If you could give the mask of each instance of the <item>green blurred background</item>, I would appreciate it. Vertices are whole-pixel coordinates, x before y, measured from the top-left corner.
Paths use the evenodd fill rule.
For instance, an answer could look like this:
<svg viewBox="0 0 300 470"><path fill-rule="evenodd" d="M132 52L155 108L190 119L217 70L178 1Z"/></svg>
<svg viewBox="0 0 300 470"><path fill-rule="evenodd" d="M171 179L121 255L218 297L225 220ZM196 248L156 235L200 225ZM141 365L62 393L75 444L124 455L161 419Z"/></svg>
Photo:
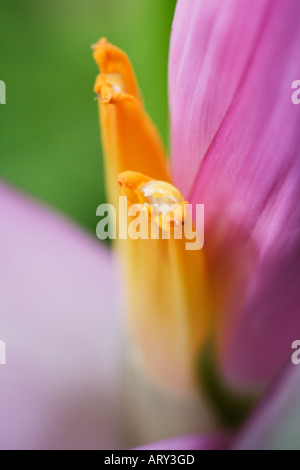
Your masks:
<svg viewBox="0 0 300 470"><path fill-rule="evenodd" d="M58 210L94 233L96 224L95 208L105 200L102 160L99 133L97 106L92 89L97 72L90 45L104 36L127 52L136 72L147 110L158 127L166 146L168 142L167 66L170 31L176 0L0 0L0 79L5 81L7 89L7 105L0 105L0 177Z"/></svg>

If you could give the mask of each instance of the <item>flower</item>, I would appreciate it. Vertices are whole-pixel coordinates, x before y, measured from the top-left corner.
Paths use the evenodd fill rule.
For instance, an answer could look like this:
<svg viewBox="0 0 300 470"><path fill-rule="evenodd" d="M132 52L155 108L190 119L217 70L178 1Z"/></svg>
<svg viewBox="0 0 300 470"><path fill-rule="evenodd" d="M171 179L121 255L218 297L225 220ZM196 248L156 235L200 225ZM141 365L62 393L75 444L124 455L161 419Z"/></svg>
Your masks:
<svg viewBox="0 0 300 470"><path fill-rule="evenodd" d="M192 385L192 378L195 374L195 359L208 344L210 360L215 364L218 386L248 390L267 385L284 364L289 356L295 328L299 321L297 288L300 276L298 259L300 246L298 194L299 190L299 141L298 136L299 114L291 104L290 85L299 71L297 58L298 31L295 18L300 5L293 0L284 4L280 1L248 2L226 1L220 9L218 2L178 2L172 32L170 55L170 91L173 181L186 199L195 204L204 202L206 214L206 243L203 254L182 252L180 260L171 241L164 246L145 242L131 244L131 256L124 261L131 275L126 287L130 297L128 307L133 338L139 346L140 360L161 381L165 379L178 389L182 383ZM124 53L103 39L94 46L94 57L101 71L96 81L95 90L99 97L100 116L107 174L108 196L115 203L118 193L115 183L118 173L128 170L144 173L154 179L171 181L157 135L143 109L131 66ZM168 326L178 325L176 331L166 333L165 318ZM189 359L183 362L189 344L192 348ZM273 337L281 338L272 348ZM165 263L160 262L159 256L164 256ZM185 35L186 24L190 25ZM164 304L165 291L168 295ZM284 15L285 22L279 21Z"/></svg>
<svg viewBox="0 0 300 470"><path fill-rule="evenodd" d="M298 0L228 0L211 2L178 0L173 27L170 54L170 92L172 151L172 179L157 131L144 111L133 71L124 53L103 39L95 45L94 56L101 70L95 85L100 107L108 196L115 203L121 189L134 198L142 185L152 181L165 197L166 185L174 184L172 191L193 203L204 203L206 208L206 239L204 251L187 252L181 240L130 240L119 241L116 247L123 261L121 275L126 287L126 298L121 300L121 307L126 306L129 332L140 369L165 388L185 393L197 388L197 372L215 407L230 408L227 393L247 391L270 384L289 358L291 345L299 324L297 287L299 283L299 140L297 132L300 116L290 99L290 85L299 73L297 19L300 7ZM0 190L4 228L2 232L1 257L5 271L0 284L4 315L1 321L1 332L10 346L7 357L0 394L1 421L0 426L1 448L116 448L125 444L121 439L120 361L119 308L115 304L119 288L113 272L111 253L56 217L29 203L2 184ZM273 445L274 428L284 429L291 424L281 416L290 417L297 404L296 387L299 373L292 369L270 399L258 407L250 422L238 436L192 435L154 445L154 448L246 448ZM264 431L271 439L255 441Z"/></svg>

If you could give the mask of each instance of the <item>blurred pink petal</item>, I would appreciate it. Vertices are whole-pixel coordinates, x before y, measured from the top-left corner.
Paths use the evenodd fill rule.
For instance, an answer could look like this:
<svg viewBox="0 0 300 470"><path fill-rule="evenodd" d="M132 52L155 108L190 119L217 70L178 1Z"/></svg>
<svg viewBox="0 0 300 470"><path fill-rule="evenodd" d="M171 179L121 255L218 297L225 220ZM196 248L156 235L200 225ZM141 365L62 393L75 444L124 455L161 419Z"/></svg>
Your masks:
<svg viewBox="0 0 300 470"><path fill-rule="evenodd" d="M136 450L224 450L228 448L228 444L229 440L228 437L215 435L216 436L210 435L205 436L192 434L194 435L189 435L179 436L171 438L159 442L153 443L139 448Z"/></svg>
<svg viewBox="0 0 300 470"><path fill-rule="evenodd" d="M257 410L251 420L240 434L234 446L238 450L300 450L300 368L291 365L281 376L277 381Z"/></svg>
<svg viewBox="0 0 300 470"><path fill-rule="evenodd" d="M111 256L104 247L60 217L15 192L4 184L0 184L0 211L1 215L0 256L1 261L0 290L1 315L0 322L0 339L6 343L7 355L7 365L0 365L0 449L50 449L114 448L119 447L117 413L118 400L119 324L116 302L116 284Z"/></svg>
<svg viewBox="0 0 300 470"><path fill-rule="evenodd" d="M285 362L289 353L295 330L300 328L300 301L298 293L300 274L300 141L299 137L300 115L298 107L291 103L291 84L300 74L299 48L300 40L299 18L300 4L299 0L242 0L207 1L178 0L171 41L170 62L170 94L173 164L175 183L191 203L205 203L206 219L206 251L212 256L211 234L224 235L219 252L226 257L226 252L236 251L235 265L230 265L214 256L216 271L224 263L223 275L216 275L220 286L229 274L238 278L240 270L242 280L232 283L235 287L230 294L227 306L219 322L220 354L228 377L233 381L254 385L271 379Z"/></svg>

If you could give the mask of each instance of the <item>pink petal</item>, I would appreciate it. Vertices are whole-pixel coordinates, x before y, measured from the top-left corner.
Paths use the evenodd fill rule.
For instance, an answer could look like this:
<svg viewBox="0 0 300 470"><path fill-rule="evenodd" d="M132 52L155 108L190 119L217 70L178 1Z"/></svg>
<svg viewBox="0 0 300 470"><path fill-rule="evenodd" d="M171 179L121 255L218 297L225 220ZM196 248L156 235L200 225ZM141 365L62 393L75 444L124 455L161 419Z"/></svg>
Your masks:
<svg viewBox="0 0 300 470"><path fill-rule="evenodd" d="M235 443L234 448L238 450L300 450L300 396L299 392L300 386L300 367L290 366L282 375L274 385L245 428L240 435Z"/></svg>
<svg viewBox="0 0 300 470"><path fill-rule="evenodd" d="M135 450L224 450L228 448L229 439L227 437L219 435L209 435L205 436L192 434L194 435L189 435L179 436L171 438L144 446Z"/></svg>
<svg viewBox="0 0 300 470"><path fill-rule="evenodd" d="M171 43L170 66L170 90L173 158L175 183L191 203L204 203L206 216L206 250L216 272L222 264L223 272L213 274L220 286L231 276L234 280L227 307L223 306L218 335L223 365L229 378L233 381L253 383L269 380L286 361L295 330L300 327L298 286L300 278L300 138L300 108L292 104L292 82L300 77L299 47L300 43L300 30L298 24L300 5L299 0L257 0L191 1L179 0L175 16ZM212 237L221 237L218 255L214 252Z"/></svg>
<svg viewBox="0 0 300 470"><path fill-rule="evenodd" d="M7 365L0 365L0 449L38 449L115 448L120 445L118 439L117 409L119 333L116 300L116 284L111 256L105 248L68 222L13 191L0 183L1 242L0 247L1 270L0 277L0 299L1 304L0 339L6 343Z"/></svg>
<svg viewBox="0 0 300 470"><path fill-rule="evenodd" d="M226 0L221 2L217 0L178 0L172 30L169 67L169 81L172 135L172 153L174 176L186 197L190 196L194 184L202 161L210 148L243 82L247 70L254 54L273 0L246 0L242 2L238 0Z"/></svg>

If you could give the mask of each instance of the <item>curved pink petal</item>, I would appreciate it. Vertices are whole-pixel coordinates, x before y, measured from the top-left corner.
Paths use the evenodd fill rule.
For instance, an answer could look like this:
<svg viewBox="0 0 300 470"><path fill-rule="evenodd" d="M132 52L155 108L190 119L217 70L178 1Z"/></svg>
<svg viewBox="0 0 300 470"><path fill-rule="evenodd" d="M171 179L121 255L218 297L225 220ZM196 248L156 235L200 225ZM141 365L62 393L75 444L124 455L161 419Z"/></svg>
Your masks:
<svg viewBox="0 0 300 470"><path fill-rule="evenodd" d="M194 185L197 181L197 173L219 130L231 107L242 84L260 39L273 0L246 0L242 2L238 0L226 0L221 2L217 0L178 0L173 24L170 48L169 73L169 86L172 133L172 156L174 177L186 197L190 197Z"/></svg>
<svg viewBox="0 0 300 470"><path fill-rule="evenodd" d="M239 450L300 450L300 396L299 392L300 386L300 367L290 366L277 381L245 427L245 429L241 432L234 445L234 449Z"/></svg>
<svg viewBox="0 0 300 470"><path fill-rule="evenodd" d="M205 436L192 434L193 435L188 435L178 436L144 446L135 450L224 450L228 448L229 441L228 437L220 435L209 435Z"/></svg>
<svg viewBox="0 0 300 470"><path fill-rule="evenodd" d="M170 92L173 160L175 183L192 203L204 203L206 215L206 249L216 270L223 264L223 273L216 275L218 284L222 284L230 274L238 280L229 297L227 308L219 322L222 362L231 381L258 383L272 378L287 359L295 329L300 327L298 286L300 278L300 136L300 108L292 104L292 84L300 75L299 47L300 43L300 30L298 26L300 3L296 0L256 0L192 1L178 0L171 41L170 66ZM218 255L213 254L212 237L221 237ZM233 251L236 258L227 255Z"/></svg>
<svg viewBox="0 0 300 470"><path fill-rule="evenodd" d="M4 184L0 184L0 209L1 217L0 250L1 267L0 276L0 339L6 343L7 365L0 365L0 449L58 449L115 448L119 446L117 414L118 410L118 386L119 337L116 298L116 284L111 256L108 251L98 243L63 219L13 191Z"/></svg>

